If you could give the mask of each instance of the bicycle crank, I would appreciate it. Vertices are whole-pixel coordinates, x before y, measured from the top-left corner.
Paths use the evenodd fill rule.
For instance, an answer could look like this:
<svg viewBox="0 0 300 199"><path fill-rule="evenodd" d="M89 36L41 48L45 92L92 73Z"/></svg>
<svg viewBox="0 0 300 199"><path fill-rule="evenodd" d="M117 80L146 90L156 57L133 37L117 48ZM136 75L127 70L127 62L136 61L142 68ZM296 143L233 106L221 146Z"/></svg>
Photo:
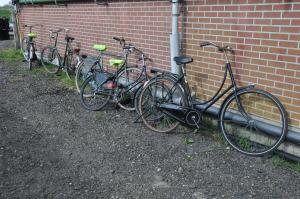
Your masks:
<svg viewBox="0 0 300 199"><path fill-rule="evenodd" d="M170 117L178 121L183 124L190 126L197 127L195 128L200 128L199 124L200 125L202 120L202 116L198 111L194 109L189 107L185 107L171 103L165 103L159 105L159 109L164 113Z"/></svg>

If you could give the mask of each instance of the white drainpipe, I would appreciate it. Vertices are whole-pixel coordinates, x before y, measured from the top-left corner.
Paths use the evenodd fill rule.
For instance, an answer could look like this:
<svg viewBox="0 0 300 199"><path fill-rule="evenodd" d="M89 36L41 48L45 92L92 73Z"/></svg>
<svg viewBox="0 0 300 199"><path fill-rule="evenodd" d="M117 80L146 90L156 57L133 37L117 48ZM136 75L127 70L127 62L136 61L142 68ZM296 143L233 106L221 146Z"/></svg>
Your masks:
<svg viewBox="0 0 300 199"><path fill-rule="evenodd" d="M181 74L182 72L180 68L173 59L175 58L173 57L179 56L179 39L178 26L179 10L178 8L179 4L179 0L172 0L172 32L170 36L171 62L171 72L177 74Z"/></svg>

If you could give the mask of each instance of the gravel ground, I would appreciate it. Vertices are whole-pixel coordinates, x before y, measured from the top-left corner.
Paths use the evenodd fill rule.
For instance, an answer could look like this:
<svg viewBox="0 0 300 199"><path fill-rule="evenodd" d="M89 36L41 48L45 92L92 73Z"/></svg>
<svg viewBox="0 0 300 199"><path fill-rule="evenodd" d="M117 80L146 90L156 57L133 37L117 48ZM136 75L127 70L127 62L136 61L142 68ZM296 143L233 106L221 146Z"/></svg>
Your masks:
<svg viewBox="0 0 300 199"><path fill-rule="evenodd" d="M224 146L207 136L208 132L190 133L179 132L172 134L160 134L149 131L140 123L132 123L136 115L110 106L103 111L97 112L89 112L83 109L80 103L79 97L74 91L64 88L54 79L44 74L36 74L27 71L22 67L23 63L7 63L0 60L0 131L1 135L0 148L0 198L130 198L189 198L201 199L211 198L300 198L300 177L299 173L273 166L270 159L249 157L228 149ZM190 145L183 142L186 137L190 138L195 142ZM0 49L8 45L0 41Z"/></svg>

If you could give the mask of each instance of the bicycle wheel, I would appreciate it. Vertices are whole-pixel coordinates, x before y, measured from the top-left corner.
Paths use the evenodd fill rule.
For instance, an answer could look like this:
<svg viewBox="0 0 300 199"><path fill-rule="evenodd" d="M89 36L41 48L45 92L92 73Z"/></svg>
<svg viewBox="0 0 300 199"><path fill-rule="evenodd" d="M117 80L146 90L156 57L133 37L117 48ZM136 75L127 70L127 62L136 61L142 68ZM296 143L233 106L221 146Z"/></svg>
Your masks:
<svg viewBox="0 0 300 199"><path fill-rule="evenodd" d="M73 74L74 74L75 68L74 62L75 60L73 57L73 53L68 53L67 56L64 68L63 69L69 79L71 79L70 75Z"/></svg>
<svg viewBox="0 0 300 199"><path fill-rule="evenodd" d="M108 75L108 74L101 72L95 72L94 74L89 76L84 82L81 88L80 95L82 105L87 109L92 111L96 111L101 109L107 104L110 99L112 91L113 90L105 89L103 83L106 79Z"/></svg>
<svg viewBox="0 0 300 199"><path fill-rule="evenodd" d="M50 46L48 46L43 49L41 53L41 62L46 71L52 74L56 74L59 70L60 66L60 62L57 50L54 48Z"/></svg>
<svg viewBox="0 0 300 199"><path fill-rule="evenodd" d="M24 59L27 61L29 60L29 43L27 38L23 38L22 43L22 44L21 48Z"/></svg>
<svg viewBox="0 0 300 199"><path fill-rule="evenodd" d="M141 94L143 90L143 85L139 86L135 93L134 99L134 103L135 111L136 111L138 115L141 115L139 107L139 101ZM176 81L175 77L171 74L166 74L162 75L164 76L160 75L156 77L162 77L172 79L175 81ZM153 78L149 80L149 82L151 81L155 81L155 79Z"/></svg>
<svg viewBox="0 0 300 199"><path fill-rule="evenodd" d="M75 72L75 82L76 88L79 94L80 94L80 90L82 86L84 81L91 75L93 74L94 69L100 69L100 66L96 63L93 64L95 65L89 66L82 62L77 68ZM84 97L88 97L88 95L84 95Z"/></svg>
<svg viewBox="0 0 300 199"><path fill-rule="evenodd" d="M283 106L277 98L265 91L253 88L244 89L237 92L237 99L234 94L228 97L223 103L222 108L220 111L220 118L219 125L226 140L234 149L244 154L254 156L261 156L271 152L277 148L284 139L287 133L288 124L286 112ZM240 105L236 102L238 97Z"/></svg>
<svg viewBox="0 0 300 199"><path fill-rule="evenodd" d="M29 52L28 50L29 55L28 60L28 69L31 70L32 69L32 65L33 63L35 50L33 44L30 44L29 47Z"/></svg>
<svg viewBox="0 0 300 199"><path fill-rule="evenodd" d="M134 98L134 103L135 111L136 111L138 115L142 115L141 114L139 110L139 100L143 89L143 85L142 85L136 90Z"/></svg>
<svg viewBox="0 0 300 199"><path fill-rule="evenodd" d="M137 89L139 88L146 78L144 74L142 74L142 70L139 68L133 67L129 67L131 68L126 68L120 72L116 80L117 84L117 88L115 89L117 102L120 107L124 109L129 111L133 111L135 110L134 103L134 96Z"/></svg>
<svg viewBox="0 0 300 199"><path fill-rule="evenodd" d="M165 133L169 132L175 129L179 124L179 122L167 115L160 111L159 104L168 103L174 103L183 106L187 105L186 99L181 89L178 85L174 83L173 79L168 78L156 78L149 82L143 89L140 95L139 104L139 110L143 121L146 126L152 130L156 132Z"/></svg>

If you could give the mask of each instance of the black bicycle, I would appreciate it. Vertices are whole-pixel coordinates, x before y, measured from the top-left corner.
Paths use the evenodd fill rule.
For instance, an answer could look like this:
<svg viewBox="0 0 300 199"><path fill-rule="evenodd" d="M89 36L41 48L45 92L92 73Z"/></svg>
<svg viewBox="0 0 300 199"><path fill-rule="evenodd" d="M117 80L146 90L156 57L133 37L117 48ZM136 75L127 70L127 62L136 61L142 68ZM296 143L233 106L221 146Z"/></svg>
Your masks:
<svg viewBox="0 0 300 199"><path fill-rule="evenodd" d="M34 25L24 25L24 28L29 28L29 31L26 38L25 36L22 41L22 45L21 47L23 56L24 56L25 61L29 62L28 63L28 69L30 70L32 69L32 65L34 61L37 61L37 58L35 45L34 38L38 37L37 36L37 34L33 32L32 33L32 28L36 26L41 26L43 25L36 24Z"/></svg>
<svg viewBox="0 0 300 199"><path fill-rule="evenodd" d="M170 132L180 124L186 125L191 127L200 128L202 124L203 116L214 103L219 109L218 120L219 126L226 140L233 148L246 155L260 156L273 151L279 146L286 136L288 128L288 121L286 112L280 101L273 95L252 85L241 87L237 86L227 54L233 52L232 48L227 46L223 47L217 45L211 42L207 42L200 45L202 47L211 45L216 47L218 51L223 52L226 60L225 70L223 80L215 95L208 100L197 101L192 98L190 89L186 78L185 65L192 62L192 58L184 56L173 58L181 68L184 74L175 79L163 76L150 80L148 84L144 87L139 100L139 107L142 118L147 127L157 132ZM222 92L228 74L232 84ZM216 102L230 91L221 104L216 104Z"/></svg>
<svg viewBox="0 0 300 199"><path fill-rule="evenodd" d="M56 31L54 31L50 30L50 40L54 40L54 44L46 47L42 50L41 55L41 61L46 71L52 74L56 74L61 69L65 72L68 77L70 78L70 74L68 74L72 71L75 71L75 65L73 55L74 53L71 44L74 39L73 37L68 36L68 29L60 29ZM66 43L65 44L65 49L63 59L61 56L57 47L57 44L58 34L63 31L66 33L65 38Z"/></svg>
<svg viewBox="0 0 300 199"><path fill-rule="evenodd" d="M94 71L99 70L107 70L106 66L104 66L104 58L106 57L123 58L123 55L118 54L110 52L107 52L107 46L103 44L96 44L92 47L99 52L99 53L93 64L90 64L82 58L79 55L75 73L75 82L76 88L79 94L83 83L89 76L93 74ZM121 38L113 37L113 39L119 42L122 49L124 50L124 46L126 45L126 42L124 38ZM84 97L88 97L90 95L84 95Z"/></svg>
<svg viewBox="0 0 300 199"><path fill-rule="evenodd" d="M146 66L145 62L147 59L143 52L139 50L132 44L127 44L123 38L113 38L118 41L122 44L125 53L117 58L113 58L108 61L110 65L116 68L115 70L108 69L107 67L104 67L102 58L96 61L95 65L96 67L91 67L91 71L87 78L82 85L80 95L82 104L86 109L94 111L102 109L111 99L120 107L126 110L132 111L135 110L134 102L136 91L141 88L144 82L147 81L147 77ZM128 65L128 55L134 52L138 55L138 61L141 61L142 68L135 66L133 67ZM112 56L117 56L112 54L108 54ZM103 56L104 52L101 53Z"/></svg>

